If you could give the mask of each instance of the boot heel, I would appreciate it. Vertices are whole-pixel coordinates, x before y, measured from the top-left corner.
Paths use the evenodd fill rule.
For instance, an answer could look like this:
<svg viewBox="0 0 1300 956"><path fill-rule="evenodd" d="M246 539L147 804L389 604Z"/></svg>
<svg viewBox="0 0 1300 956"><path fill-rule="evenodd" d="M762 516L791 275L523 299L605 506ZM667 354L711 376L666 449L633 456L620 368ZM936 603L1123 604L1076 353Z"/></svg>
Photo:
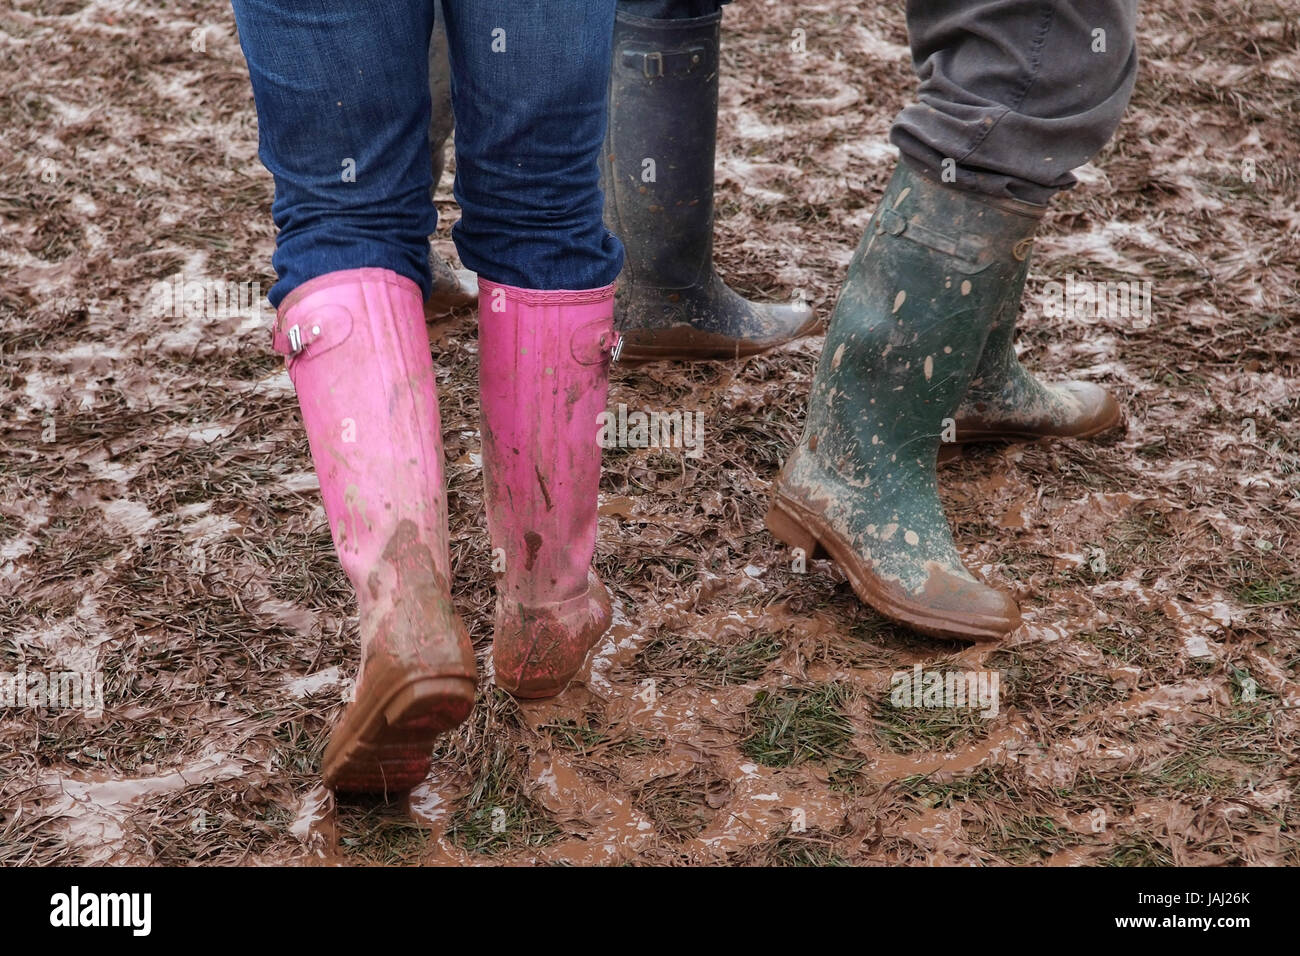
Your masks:
<svg viewBox="0 0 1300 956"><path fill-rule="evenodd" d="M778 498L774 497L766 516L765 523L772 535L792 549L802 549L808 559L826 557L826 553L810 529L782 507Z"/></svg>
<svg viewBox="0 0 1300 956"><path fill-rule="evenodd" d="M426 726L445 729L448 724L455 726L468 715L474 700L474 682L466 678L454 677L423 678L401 690L384 708L384 719L390 727L412 728Z"/></svg>

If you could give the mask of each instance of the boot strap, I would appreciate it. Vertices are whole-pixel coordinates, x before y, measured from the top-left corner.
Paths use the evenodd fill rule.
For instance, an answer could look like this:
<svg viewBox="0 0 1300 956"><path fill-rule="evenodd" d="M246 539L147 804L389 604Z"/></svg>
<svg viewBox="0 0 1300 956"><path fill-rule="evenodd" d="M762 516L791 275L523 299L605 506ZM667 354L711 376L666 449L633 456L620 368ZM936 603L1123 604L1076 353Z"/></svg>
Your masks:
<svg viewBox="0 0 1300 956"><path fill-rule="evenodd" d="M956 240L913 221L892 209L887 208L881 211L879 230L893 236L902 236L955 259L957 269L968 275L984 270L990 264L985 255L989 243L968 235Z"/></svg>
<svg viewBox="0 0 1300 956"><path fill-rule="evenodd" d="M705 67L711 61L712 43L698 42L686 47L672 50L664 50L627 45L621 51L620 64L623 69L638 73L647 79L655 79L667 76L674 77L687 76Z"/></svg>
<svg viewBox="0 0 1300 956"><path fill-rule="evenodd" d="M301 315L296 309L277 318L272 330L272 348L292 360L304 354L319 355L341 344L348 339L352 331L353 319L351 311L341 305L325 305Z"/></svg>
<svg viewBox="0 0 1300 956"><path fill-rule="evenodd" d="M622 349L622 336L612 328L612 324L610 318L600 318L587 323L574 330L570 340L570 352L574 360L581 366L595 366L603 363L616 361Z"/></svg>

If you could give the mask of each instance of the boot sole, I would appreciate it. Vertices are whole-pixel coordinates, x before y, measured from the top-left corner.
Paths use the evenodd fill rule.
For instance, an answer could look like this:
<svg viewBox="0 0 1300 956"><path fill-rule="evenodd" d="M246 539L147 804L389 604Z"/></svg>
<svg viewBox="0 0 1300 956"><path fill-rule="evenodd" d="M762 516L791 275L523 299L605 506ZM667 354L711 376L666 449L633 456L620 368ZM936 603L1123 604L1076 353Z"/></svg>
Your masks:
<svg viewBox="0 0 1300 956"><path fill-rule="evenodd" d="M871 571L870 563L862 559L822 518L777 490L764 522L770 532L790 548L802 548L808 558L829 557L845 572L856 595L883 615L921 633L936 637L979 643L1000 641L1016 624L1005 619L973 615L953 617L926 606L901 600L889 586Z"/></svg>
<svg viewBox="0 0 1300 956"><path fill-rule="evenodd" d="M700 331L684 324L664 330L655 330L639 343L634 337L641 333L634 331L626 334L625 344L620 352L619 363L635 365L661 361L719 361L740 359L763 353L814 333L823 325L820 319L812 318L789 337L774 341L759 342Z"/></svg>
<svg viewBox="0 0 1300 956"><path fill-rule="evenodd" d="M351 705L331 737L321 766L325 785L335 791L385 794L409 790L427 777L432 751L438 737L463 722L473 707L476 682L464 677L416 676L381 687L367 687L364 697Z"/></svg>
<svg viewBox="0 0 1300 956"><path fill-rule="evenodd" d="M941 444L937 458L937 464L942 465L947 464L961 457L961 446L966 444L987 443L1000 443L1007 444L1023 442L1034 442L1051 438L1063 438L1079 440L1089 439L1112 429L1120 423L1122 415L1118 413L1109 420L1099 425L1081 432L1068 434L1058 434L1038 432L1017 432L1001 430L963 430L958 426L957 437L953 442Z"/></svg>
<svg viewBox="0 0 1300 956"><path fill-rule="evenodd" d="M996 429L963 429L959 421L956 426L956 444L999 441L1035 441L1050 438L1087 439L1105 432L1117 426L1122 418L1122 412L1118 407L1115 412L1105 420L1085 430L1067 433L1004 430Z"/></svg>

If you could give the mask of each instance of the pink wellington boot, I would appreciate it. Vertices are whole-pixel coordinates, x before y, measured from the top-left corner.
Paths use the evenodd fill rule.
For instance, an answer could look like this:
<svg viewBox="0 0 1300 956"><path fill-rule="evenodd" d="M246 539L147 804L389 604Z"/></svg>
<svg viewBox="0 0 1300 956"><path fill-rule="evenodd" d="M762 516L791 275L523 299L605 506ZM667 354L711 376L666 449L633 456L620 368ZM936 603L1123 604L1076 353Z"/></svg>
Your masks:
<svg viewBox="0 0 1300 956"><path fill-rule="evenodd" d="M498 284L479 278L481 427L487 515L494 556L505 564L498 576L493 653L496 684L517 697L536 698L560 694L610 624L610 597L590 568L595 549L601 452L597 417L605 410L609 368L616 337L612 324L614 286L584 291L536 291Z"/></svg>
<svg viewBox="0 0 1300 956"><path fill-rule="evenodd" d="M310 280L291 292L278 309L273 346L286 355L289 374L296 388L336 552L358 596L363 659L354 701L331 736L321 768L326 785L341 791L388 792L409 789L426 777L435 738L464 720L473 705L476 673L472 645L450 599L448 533L439 420L434 372L418 286L388 269L370 268L335 272Z"/></svg>

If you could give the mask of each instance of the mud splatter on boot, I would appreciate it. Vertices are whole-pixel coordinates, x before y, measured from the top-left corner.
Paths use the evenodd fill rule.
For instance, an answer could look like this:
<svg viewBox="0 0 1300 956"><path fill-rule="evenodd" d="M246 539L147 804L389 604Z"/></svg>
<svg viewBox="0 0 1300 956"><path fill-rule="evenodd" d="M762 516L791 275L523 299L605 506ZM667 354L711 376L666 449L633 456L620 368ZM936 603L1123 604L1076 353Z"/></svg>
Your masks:
<svg viewBox="0 0 1300 956"><path fill-rule="evenodd" d="M558 695L582 667L588 652L610 626L611 608L608 594L591 569L596 541L601 448L598 442L598 416L605 410L611 354L615 344L613 325L613 287L578 291L529 290L483 281L480 302L480 400L486 511L493 550L505 563L498 573L493 645L496 684L517 697L534 698Z"/></svg>
<svg viewBox="0 0 1300 956"><path fill-rule="evenodd" d="M284 355L298 398L338 558L357 594L363 658L355 698L332 733L321 766L325 784L332 789L393 794L423 781L437 736L464 720L472 708L475 691L475 661L468 635L452 604L439 420L433 365L417 285L383 268L328 273L296 288L280 306L273 335L273 346Z"/></svg>
<svg viewBox="0 0 1300 956"><path fill-rule="evenodd" d="M457 309L467 307L476 302L478 293L476 276L471 271L464 269L457 270L435 250L431 248L428 259L432 278L431 294L424 304L424 312L427 319L435 319L445 317Z"/></svg>
<svg viewBox="0 0 1300 956"><path fill-rule="evenodd" d="M812 389L803 437L779 477L767 521L774 535L809 555L824 551L843 567L859 597L885 615L927 634L971 640L995 640L1019 625L1019 611L1013 599L977 580L962 564L938 496L935 467L941 435L966 392L979 361L996 311L1020 267L1012 250L1034 233L1042 208L988 199L942 186L903 164L898 165L854 258L834 314Z"/></svg>
<svg viewBox="0 0 1300 956"><path fill-rule="evenodd" d="M1082 438L1095 436L1119 424L1121 417L1120 405L1108 391L1092 383L1073 381L1049 384L1041 382L1021 365L1013 346L1019 308L1029 265L1031 243L1027 242L1013 252L1020 261L1017 277L997 310L978 368L956 415L956 441L1035 439L1052 436Z"/></svg>

